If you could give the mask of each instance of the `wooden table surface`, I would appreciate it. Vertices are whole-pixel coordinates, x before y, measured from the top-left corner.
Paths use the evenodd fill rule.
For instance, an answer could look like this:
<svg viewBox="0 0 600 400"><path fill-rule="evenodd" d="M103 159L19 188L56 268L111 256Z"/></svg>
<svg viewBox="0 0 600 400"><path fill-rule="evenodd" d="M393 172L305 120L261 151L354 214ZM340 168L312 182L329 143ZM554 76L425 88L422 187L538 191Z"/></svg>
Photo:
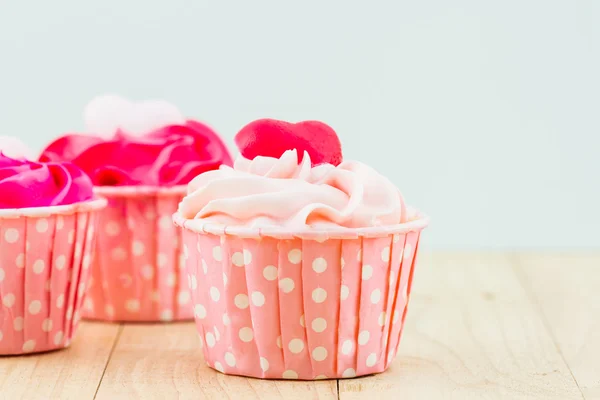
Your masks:
<svg viewBox="0 0 600 400"><path fill-rule="evenodd" d="M600 254L498 253L436 253L421 255L417 268L407 319L398 357L390 369L379 375L353 379L310 382L294 381L267 381L222 375L204 365L194 323L121 325L86 322L81 324L77 337L68 350L21 357L0 357L0 399L7 399L230 399L479 399L600 399Z"/></svg>

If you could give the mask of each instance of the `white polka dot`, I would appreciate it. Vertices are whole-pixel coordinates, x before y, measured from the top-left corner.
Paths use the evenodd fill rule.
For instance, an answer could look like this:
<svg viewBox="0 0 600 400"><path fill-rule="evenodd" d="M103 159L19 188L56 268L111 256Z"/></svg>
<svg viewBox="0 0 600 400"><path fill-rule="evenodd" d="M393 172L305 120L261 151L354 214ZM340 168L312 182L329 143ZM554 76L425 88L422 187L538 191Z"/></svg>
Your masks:
<svg viewBox="0 0 600 400"><path fill-rule="evenodd" d="M60 309L61 308L64 306L64 296L65 295L61 294L57 297L56 302L56 307Z"/></svg>
<svg viewBox="0 0 600 400"><path fill-rule="evenodd" d="M167 276L166 282L169 287L174 287L176 282L176 277L174 273L169 273Z"/></svg>
<svg viewBox="0 0 600 400"><path fill-rule="evenodd" d="M413 251L413 247L410 243L406 243L405 247L404 248L404 256L403 254L404 259L410 259L412 255Z"/></svg>
<svg viewBox="0 0 600 400"><path fill-rule="evenodd" d="M348 286L342 284L340 292L340 296L341 300L345 300L348 298L349 294L349 290Z"/></svg>
<svg viewBox="0 0 600 400"><path fill-rule="evenodd" d="M252 341L254 336L252 328L248 327L244 327L240 329L238 334L240 339L244 342L248 342Z"/></svg>
<svg viewBox="0 0 600 400"><path fill-rule="evenodd" d="M214 368L218 371L222 373L224 372L224 369L221 363L217 361L214 364Z"/></svg>
<svg viewBox="0 0 600 400"><path fill-rule="evenodd" d="M240 252L235 252L232 256L232 263L237 266L240 267L244 265L243 254Z"/></svg>
<svg viewBox="0 0 600 400"><path fill-rule="evenodd" d="M138 299L130 299L126 301L125 306L126 310L133 313L136 312L138 312L140 309L140 303Z"/></svg>
<svg viewBox="0 0 600 400"><path fill-rule="evenodd" d="M356 377L356 371L352 368L348 368L343 372L342 377L347 378L351 378Z"/></svg>
<svg viewBox="0 0 600 400"><path fill-rule="evenodd" d="M36 341L34 340L29 340L25 342L22 347L23 352L31 352L35 349L36 343Z"/></svg>
<svg viewBox="0 0 600 400"><path fill-rule="evenodd" d="M393 237L393 242L396 243L400 240L400 235L398 234L394 234Z"/></svg>
<svg viewBox="0 0 600 400"><path fill-rule="evenodd" d="M192 290L196 290L198 286L198 282L196 276L194 275L190 275L189 286L190 289Z"/></svg>
<svg viewBox="0 0 600 400"><path fill-rule="evenodd" d="M22 317L15 317L13 321L13 327L15 331L22 331L24 327L24 318Z"/></svg>
<svg viewBox="0 0 600 400"><path fill-rule="evenodd" d="M49 224L47 219L45 218L40 218L36 223L36 229L38 233L44 233L48 230Z"/></svg>
<svg viewBox="0 0 600 400"><path fill-rule="evenodd" d="M85 282L80 282L79 287L78 285L78 290L80 294L84 294L86 290L86 287Z"/></svg>
<svg viewBox="0 0 600 400"><path fill-rule="evenodd" d="M403 287L402 292L403 299L406 301L408 296L408 283L407 285Z"/></svg>
<svg viewBox="0 0 600 400"><path fill-rule="evenodd" d="M157 263L159 268L161 268L165 267L168 263L168 257L166 254L162 253L158 253L157 258Z"/></svg>
<svg viewBox="0 0 600 400"><path fill-rule="evenodd" d="M214 336L213 333L209 332L205 334L205 339L207 346L211 348L215 346L216 341Z"/></svg>
<svg viewBox="0 0 600 400"><path fill-rule="evenodd" d="M312 297L313 301L317 303L321 303L325 301L327 297L327 292L322 288L317 288L312 291Z"/></svg>
<svg viewBox="0 0 600 400"><path fill-rule="evenodd" d="M298 379L298 373L292 370L287 370L283 372L282 377L285 379Z"/></svg>
<svg viewBox="0 0 600 400"><path fill-rule="evenodd" d="M5 233L4 237L6 242L10 243L14 243L18 241L19 239L19 234L18 230L13 228L10 228L5 231Z"/></svg>
<svg viewBox="0 0 600 400"><path fill-rule="evenodd" d="M45 290L49 292L51 291L52 287L52 283L50 279L48 279L45 283Z"/></svg>
<svg viewBox="0 0 600 400"><path fill-rule="evenodd" d="M203 273L206 275L208 272L208 266L205 260L203 259L202 258L201 262Z"/></svg>
<svg viewBox="0 0 600 400"><path fill-rule="evenodd" d="M235 305L240 309L244 309L248 307L249 303L249 300L247 295L245 294L239 294L235 296L234 301Z"/></svg>
<svg viewBox="0 0 600 400"><path fill-rule="evenodd" d="M91 263L91 255L88 253L83 256L82 263L82 267L83 269L87 269L90 267Z"/></svg>
<svg viewBox="0 0 600 400"><path fill-rule="evenodd" d="M71 320L73 315L73 310L72 306L69 306L66 312L65 317L67 320Z"/></svg>
<svg viewBox="0 0 600 400"><path fill-rule="evenodd" d="M300 353L304 348L304 342L300 339L295 338L291 340L288 345L289 350L293 353L296 354Z"/></svg>
<svg viewBox="0 0 600 400"><path fill-rule="evenodd" d="M304 327L305 327L305 316L304 314L300 317L300 321L299 321L301 326Z"/></svg>
<svg viewBox="0 0 600 400"><path fill-rule="evenodd" d="M109 304L105 306L105 313L110 317L114 316L115 311L113 306Z"/></svg>
<svg viewBox="0 0 600 400"><path fill-rule="evenodd" d="M161 321L172 321L173 319L173 311L169 309L166 309L161 312L160 317Z"/></svg>
<svg viewBox="0 0 600 400"><path fill-rule="evenodd" d="M376 353L370 353L366 360L366 365L367 367L371 367L375 365L377 361L377 357Z"/></svg>
<svg viewBox="0 0 600 400"><path fill-rule="evenodd" d="M224 357L226 364L230 366L230 367L234 367L236 364L236 360L234 355L230 352L226 352Z"/></svg>
<svg viewBox="0 0 600 400"><path fill-rule="evenodd" d="M215 246L214 248L213 246L212 252L213 258L217 261L222 261L222 250L220 246Z"/></svg>
<svg viewBox="0 0 600 400"><path fill-rule="evenodd" d="M189 257L189 252L188 248L186 244L183 245L183 250L182 254L184 259L187 260Z"/></svg>
<svg viewBox="0 0 600 400"><path fill-rule="evenodd" d="M21 254L18 254L15 261L17 268L24 268L25 266L25 254L23 253L19 253Z"/></svg>
<svg viewBox="0 0 600 400"><path fill-rule="evenodd" d="M144 243L138 240L134 240L132 244L132 252L134 256L141 256L143 255L145 251L145 248Z"/></svg>
<svg viewBox="0 0 600 400"><path fill-rule="evenodd" d="M89 297L87 297L84 302L84 307L86 310L93 311L94 309L94 305L93 300Z"/></svg>
<svg viewBox="0 0 600 400"><path fill-rule="evenodd" d="M1 342L3 338L3 334L1 330L0 332L0 342Z"/></svg>
<svg viewBox="0 0 600 400"><path fill-rule="evenodd" d="M357 260L360 261L361 261L362 257L362 249L359 249L357 253Z"/></svg>
<svg viewBox="0 0 600 400"><path fill-rule="evenodd" d="M26 251L29 251L31 247L30 242L28 241L26 241Z"/></svg>
<svg viewBox="0 0 600 400"><path fill-rule="evenodd" d="M184 290L184 291L179 292L178 297L178 301L179 305L184 305L189 303L191 298L190 294L189 292Z"/></svg>
<svg viewBox="0 0 600 400"><path fill-rule="evenodd" d="M277 279L277 277L278 271L276 267L271 265L267 265L263 270L263 274L264 278L270 281Z"/></svg>
<svg viewBox="0 0 600 400"><path fill-rule="evenodd" d="M167 215L164 215L160 217L158 222L159 224L160 229L165 230L169 229L172 225L172 221L171 217Z"/></svg>
<svg viewBox="0 0 600 400"><path fill-rule="evenodd" d="M345 340L342 345L341 350L341 352L345 355L350 355L352 351L353 347L353 344L351 340Z"/></svg>
<svg viewBox="0 0 600 400"><path fill-rule="evenodd" d="M393 286L394 284L395 279L395 275L394 271L390 271L389 279L388 284L389 282L389 286Z"/></svg>
<svg viewBox="0 0 600 400"><path fill-rule="evenodd" d="M373 304L378 304L381 298L381 293L380 289L376 289L374 290L373 290L370 296L370 299Z"/></svg>
<svg viewBox="0 0 600 400"><path fill-rule="evenodd" d="M220 298L220 294L219 290L215 287L211 287L209 290L210 295L211 299L215 302L218 302Z"/></svg>
<svg viewBox="0 0 600 400"><path fill-rule="evenodd" d="M64 217L61 215L59 215L56 220L56 228L57 230L61 230L64 226Z"/></svg>
<svg viewBox="0 0 600 400"><path fill-rule="evenodd" d="M201 304L196 304L194 308L195 316L200 319L204 319L206 317L207 313L206 308Z"/></svg>
<svg viewBox="0 0 600 400"><path fill-rule="evenodd" d="M370 332L366 330L364 330L360 332L358 338L358 342L360 345L364 345L367 344L370 338Z"/></svg>
<svg viewBox="0 0 600 400"><path fill-rule="evenodd" d="M279 286L281 290L285 293L289 293L294 289L295 285L294 281L290 278L284 278L279 281Z"/></svg>
<svg viewBox="0 0 600 400"><path fill-rule="evenodd" d="M277 347L281 349L282 347L282 340L281 336L278 336L276 340L276 343Z"/></svg>
<svg viewBox="0 0 600 400"><path fill-rule="evenodd" d="M261 292L257 291L256 291L251 294L252 302L255 306L260 307L264 305L265 301L265 297Z"/></svg>
<svg viewBox="0 0 600 400"><path fill-rule="evenodd" d="M325 319L320 317L316 318L312 322L311 326L314 331L318 333L323 332L327 327L327 323Z"/></svg>
<svg viewBox="0 0 600 400"><path fill-rule="evenodd" d="M327 268L327 262L324 258L320 257L319 257L315 259L314 258L312 265L313 270L317 273L321 273L325 271Z"/></svg>
<svg viewBox="0 0 600 400"><path fill-rule="evenodd" d="M0 268L0 282L2 282L5 278L5 273L4 269Z"/></svg>
<svg viewBox="0 0 600 400"><path fill-rule="evenodd" d="M390 248L391 247L387 246L382 249L381 256L382 261L387 263L390 259Z"/></svg>
<svg viewBox="0 0 600 400"><path fill-rule="evenodd" d="M144 280L151 280L154 276L154 267L151 265L145 265L141 267L141 274Z"/></svg>
<svg viewBox="0 0 600 400"><path fill-rule="evenodd" d="M105 226L105 232L107 236L114 237L120 234L121 229L119 223L115 221L108 221Z"/></svg>
<svg viewBox="0 0 600 400"><path fill-rule="evenodd" d="M269 368L269 363L267 359L263 357L260 357L260 365L263 372L266 372Z"/></svg>
<svg viewBox="0 0 600 400"><path fill-rule="evenodd" d="M290 263L295 264L299 264L302 260L302 251L298 249L293 249L289 251L288 255L288 259Z"/></svg>
<svg viewBox="0 0 600 400"><path fill-rule="evenodd" d="M327 379L329 378L325 375L321 374L316 376L315 377L314 379L316 380L320 380Z"/></svg>
<svg viewBox="0 0 600 400"><path fill-rule="evenodd" d="M71 230L68 234L68 242L69 244L73 244L75 240L75 230Z"/></svg>
<svg viewBox="0 0 600 400"><path fill-rule="evenodd" d="M223 275L223 280L224 286L226 286L228 282L228 280L227 276L223 271L222 277Z"/></svg>
<svg viewBox="0 0 600 400"><path fill-rule="evenodd" d="M41 310L42 306L41 302L37 300L34 300L29 304L28 309L29 313L33 315L37 315Z"/></svg>
<svg viewBox="0 0 600 400"><path fill-rule="evenodd" d="M386 312L384 311L382 311L379 316L378 320L378 324L381 326L384 326L386 321Z"/></svg>
<svg viewBox="0 0 600 400"><path fill-rule="evenodd" d="M33 264L33 272L36 274L41 274L44 270L45 268L45 264L44 260L38 259Z"/></svg>
<svg viewBox="0 0 600 400"><path fill-rule="evenodd" d="M368 280L372 277L373 273L373 269L370 265L366 264L368 265L363 265L362 270L362 280Z"/></svg>
<svg viewBox="0 0 600 400"><path fill-rule="evenodd" d="M316 347L312 352L312 358L316 361L322 361L326 359L328 353L325 347Z"/></svg>
<svg viewBox="0 0 600 400"><path fill-rule="evenodd" d="M127 253L125 249L118 247L116 248L114 248L111 252L111 258L115 261L124 261L127 257Z"/></svg>
<svg viewBox="0 0 600 400"><path fill-rule="evenodd" d="M343 270L345 266L345 261L343 257L340 259L341 267Z"/></svg>
<svg viewBox="0 0 600 400"><path fill-rule="evenodd" d="M397 311L395 312L394 313L393 318L392 320L395 325L399 320L400 318L400 313Z"/></svg>
<svg viewBox="0 0 600 400"><path fill-rule="evenodd" d="M64 336L63 332L61 331L59 331L55 334L54 339L54 344L58 346L59 345L62 343Z"/></svg>
<svg viewBox="0 0 600 400"><path fill-rule="evenodd" d="M227 326L231 323L230 319L227 313L223 314L222 320L224 325Z"/></svg>

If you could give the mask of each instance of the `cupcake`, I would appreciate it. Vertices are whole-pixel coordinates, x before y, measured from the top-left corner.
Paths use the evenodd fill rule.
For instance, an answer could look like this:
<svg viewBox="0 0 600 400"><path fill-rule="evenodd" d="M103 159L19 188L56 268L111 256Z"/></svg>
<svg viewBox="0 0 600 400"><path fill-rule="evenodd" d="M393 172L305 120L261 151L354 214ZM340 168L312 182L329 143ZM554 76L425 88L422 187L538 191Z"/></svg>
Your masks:
<svg viewBox="0 0 600 400"><path fill-rule="evenodd" d="M52 350L67 347L75 333L81 315L80 311L87 288L89 272L93 257L99 212L106 204L106 199L94 199L92 181L75 165L68 163L42 163L6 157L3 152L15 154L14 148L7 149L8 142L0 141L0 166L0 355L19 354Z"/></svg>
<svg viewBox="0 0 600 400"><path fill-rule="evenodd" d="M232 168L227 166L200 175L190 182L187 193L174 217L175 224L183 228L184 251L197 328L202 341L205 360L209 366L223 373L271 379L312 379L346 378L382 372L389 366L396 354L406 313L421 230L428 224L428 218L405 204L400 192L388 179L363 163L343 160L340 143L334 131L322 122L309 121L295 124L271 120L258 120L244 127L235 138L241 154Z"/></svg>
<svg viewBox="0 0 600 400"><path fill-rule="evenodd" d="M55 140L42 152L41 160L69 160L86 172L91 178L96 194L108 199L108 206L100 215L97 255L92 266L92 276L83 314L86 318L110 321L167 321L193 319L193 312L186 276L182 271L180 230L173 225L171 217L185 193L186 184L194 177L206 171L217 169L221 164L232 165L232 159L223 141L212 129L202 123L184 118L175 107L161 101L149 101L135 104L114 96L105 96L93 100L85 109L86 133L65 135Z"/></svg>

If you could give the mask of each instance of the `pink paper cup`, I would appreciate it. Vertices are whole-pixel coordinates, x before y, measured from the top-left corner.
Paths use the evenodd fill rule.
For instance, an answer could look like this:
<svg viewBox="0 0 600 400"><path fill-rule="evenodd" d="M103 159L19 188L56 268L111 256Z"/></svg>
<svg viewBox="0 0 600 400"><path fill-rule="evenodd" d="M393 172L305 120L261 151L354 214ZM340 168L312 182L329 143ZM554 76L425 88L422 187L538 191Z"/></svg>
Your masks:
<svg viewBox="0 0 600 400"><path fill-rule="evenodd" d="M137 186L126 187L95 187L95 193L108 199L108 206L100 215L96 256L91 269L91 278L88 293L83 310L83 317L90 319L109 321L148 322L190 320L194 317L187 281L183 272L181 231L172 223L172 216L186 192L186 185L168 188Z"/></svg>
<svg viewBox="0 0 600 400"><path fill-rule="evenodd" d="M99 199L70 205L45 207L0 210L0 355L11 355L55 350L69 346L80 319L80 309L85 295L95 242L99 210L106 206L106 200Z"/></svg>
<svg viewBox="0 0 600 400"><path fill-rule="evenodd" d="M173 217L176 225L183 227L184 252L196 323L207 364L218 371L228 374L270 379L304 379L348 378L382 372L389 366L396 354L406 313L421 230L428 224L428 217L420 215L410 222L394 226L358 229L284 231L279 229L244 229L204 224L199 220L185 220L178 213Z"/></svg>

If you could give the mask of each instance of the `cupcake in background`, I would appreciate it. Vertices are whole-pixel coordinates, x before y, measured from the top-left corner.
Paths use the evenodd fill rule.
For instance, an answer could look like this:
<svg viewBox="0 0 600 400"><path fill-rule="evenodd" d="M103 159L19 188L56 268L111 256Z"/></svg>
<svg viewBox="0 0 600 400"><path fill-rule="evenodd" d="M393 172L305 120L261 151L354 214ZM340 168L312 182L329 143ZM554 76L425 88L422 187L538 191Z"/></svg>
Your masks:
<svg viewBox="0 0 600 400"><path fill-rule="evenodd" d="M30 147L16 137L8 136L0 136L0 152L5 156L15 159L25 159L32 160L35 158L34 153Z"/></svg>
<svg viewBox="0 0 600 400"><path fill-rule="evenodd" d="M40 352L68 347L75 332L81 315L80 311L86 291L97 231L99 210L106 206L106 200L94 198L92 182L79 168L70 163L53 162L45 163L28 161L21 155L28 150L17 139L6 140L3 136L0 140L0 355ZM17 159L8 157L4 154L15 155Z"/></svg>
<svg viewBox="0 0 600 400"><path fill-rule="evenodd" d="M187 280L183 273L181 233L172 223L171 217L185 193L186 184L197 175L232 163L232 159L224 143L217 133L205 124L185 118L174 106L163 101L149 101L133 103L117 96L105 96L94 99L86 108L84 114L86 132L82 134L68 134L56 139L43 150L39 160L69 160L86 172L92 179L95 193L108 199L110 205L101 213L96 257L92 266L92 279L84 309L84 317L112 321L166 321L192 319L193 315Z"/></svg>
<svg viewBox="0 0 600 400"><path fill-rule="evenodd" d="M364 163L343 160L340 141L332 128L320 122L308 121L295 124L272 120L258 120L244 127L235 138L241 153L233 168L226 166L200 175L189 183L187 193L174 217L175 223L183 228L186 264L192 289L196 324L203 343L204 358L210 367L227 374L276 379L321 379L346 378L382 372L389 366L396 354L406 313L421 230L428 224L428 218L405 204L400 192L392 182Z"/></svg>

